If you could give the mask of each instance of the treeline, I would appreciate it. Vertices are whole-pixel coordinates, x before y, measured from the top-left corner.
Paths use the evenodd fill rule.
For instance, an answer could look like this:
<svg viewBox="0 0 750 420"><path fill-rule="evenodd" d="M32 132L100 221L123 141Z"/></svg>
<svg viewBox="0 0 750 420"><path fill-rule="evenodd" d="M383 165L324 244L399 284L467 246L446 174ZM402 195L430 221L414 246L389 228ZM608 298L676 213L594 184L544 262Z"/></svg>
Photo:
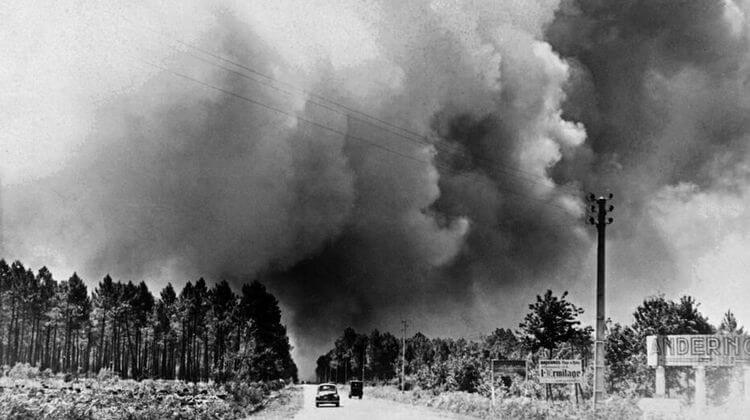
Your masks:
<svg viewBox="0 0 750 420"><path fill-rule="evenodd" d="M500 355L509 358L524 358L523 347L520 340L510 330L498 329L480 341L471 341L461 338L428 338L422 332L406 338L405 371L410 383L414 382L423 389L460 390L475 392L482 381L486 363L490 358ZM375 330L368 334L360 334L348 327L336 342L335 347L317 360L316 374L320 382L343 382L347 380L360 379L379 381L389 381L400 376L401 364L401 339L387 332L383 333Z"/></svg>
<svg viewBox="0 0 750 420"><path fill-rule="evenodd" d="M57 281L45 266L35 273L17 261L10 265L0 259L0 362L5 365L28 363L41 369L74 374L98 373L102 369L110 369L123 378L154 378L196 381L241 379L246 380L297 379L297 369L291 358L289 341L276 298L258 282L243 285L238 296L225 280L209 287L203 278L194 283L188 282L178 294L169 283L156 299L144 282L137 283L115 281L107 274L90 294L81 277L74 273L68 280Z"/></svg>
<svg viewBox="0 0 750 420"><path fill-rule="evenodd" d="M584 312L566 299L567 292L558 298L548 291L529 306L530 311L517 332L501 327L490 334L477 340L445 338L427 338L422 332L405 339L405 373L409 380L409 385L414 384L424 389L451 390L475 392L485 383L489 381L489 364L491 359L525 359L531 353L537 353L542 349L558 357L590 358L591 327L581 328L577 317ZM363 377L367 380L386 381L396 378L401 372L401 340L388 332L382 333L376 330L368 335L358 333L351 328L347 328L331 350L318 358L316 372L319 381L344 381L348 379Z"/></svg>
<svg viewBox="0 0 750 420"><path fill-rule="evenodd" d="M586 371L592 370L593 340L593 328L580 325L578 318L584 311L566 300L567 292L558 297L548 291L530 304L528 313L515 331L507 328L499 328L490 334L473 340L446 338L429 338L419 333L405 339L405 369L407 384L440 391L488 392L490 361L494 359L528 359L532 367L539 358L565 358L582 359ZM609 323L607 332L605 376L608 392L631 396L651 396L654 392L654 369L647 366L645 336L656 334L745 334L730 310L717 328L698 310L699 305L692 297L686 296L672 302L659 295L645 300L635 310L632 324L626 325ZM336 341L332 349L318 358L316 372L319 381L341 381L364 378L369 381L389 381L401 376L401 339L387 332L383 333L376 330L369 334L360 334L348 327ZM707 373L711 397L715 400L726 397L733 372L725 368L710 368ZM674 394L690 395L692 370L688 368L669 368L667 372L667 386Z"/></svg>

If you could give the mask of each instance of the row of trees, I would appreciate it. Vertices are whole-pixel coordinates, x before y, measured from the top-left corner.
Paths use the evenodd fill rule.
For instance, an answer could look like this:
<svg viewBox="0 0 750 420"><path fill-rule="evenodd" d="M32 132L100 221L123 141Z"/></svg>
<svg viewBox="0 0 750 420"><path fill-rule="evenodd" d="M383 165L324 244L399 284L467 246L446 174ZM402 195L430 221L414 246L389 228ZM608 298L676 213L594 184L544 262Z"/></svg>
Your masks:
<svg viewBox="0 0 750 420"><path fill-rule="evenodd" d="M155 298L144 282L137 283L115 281L107 274L89 295L86 283L75 273L67 280L57 281L45 266L35 273L18 261L10 265L0 259L0 360L3 364L28 363L43 369L74 374L95 373L104 368L111 369L122 377L179 379L194 381L240 379L261 380L297 378L297 370L290 354L291 349L277 300L259 283L244 284L238 296L225 280L210 287L201 277L196 283L188 282L178 295L170 283Z"/></svg>
<svg viewBox="0 0 750 420"><path fill-rule="evenodd" d="M480 341L470 341L463 338L429 338L420 332L405 339L405 371L407 376L413 378L420 387L427 389L462 390L474 392L481 382L484 368L483 363L496 356L514 358L523 357L523 347L521 342L510 330L498 329ZM369 334L360 334L348 327L336 341L334 348L317 359L316 374L319 381L342 382L353 379L388 381L397 377L401 369L401 340L387 332L382 333L375 329Z"/></svg>
<svg viewBox="0 0 750 420"><path fill-rule="evenodd" d="M421 387L427 389L477 391L489 376L488 367L491 359L523 359L542 350L560 357L590 357L591 327L581 328L578 318L584 311L566 300L567 292L559 298L548 291L529 306L530 311L521 324L518 332L500 328L476 341L447 338L428 338L420 332L405 340L405 373ZM401 341L388 332L382 333L376 330L368 335L358 333L351 328L347 328L331 350L318 358L316 372L319 381L344 381L350 378L363 377L367 380L389 380L397 376L401 368Z"/></svg>
<svg viewBox="0 0 750 420"><path fill-rule="evenodd" d="M516 331L500 328L478 340L443 338L428 338L420 333L406 339L405 366L406 376L423 389L478 391L484 383L489 382L490 359L529 359L533 362L539 358L583 358L585 368L589 368L593 347L593 329L589 326L582 327L578 318L584 311L566 300L567 292L558 297L549 290L529 306L529 311ZM685 296L675 301L667 300L663 295L645 299L635 310L632 325L608 324L606 347L606 378L609 392L650 397L654 391L654 369L647 366L645 336L659 334L745 334L730 310L717 328L698 310L699 304L691 297ZM401 341L388 332L382 333L376 330L368 335L358 333L351 328L347 328L331 350L318 358L316 373L320 381L343 381L354 378L386 381L399 376L401 368ZM667 385L674 393L686 395L691 392L691 368L670 368L667 372ZM707 372L713 398L718 400L727 395L732 372L725 368L714 368Z"/></svg>

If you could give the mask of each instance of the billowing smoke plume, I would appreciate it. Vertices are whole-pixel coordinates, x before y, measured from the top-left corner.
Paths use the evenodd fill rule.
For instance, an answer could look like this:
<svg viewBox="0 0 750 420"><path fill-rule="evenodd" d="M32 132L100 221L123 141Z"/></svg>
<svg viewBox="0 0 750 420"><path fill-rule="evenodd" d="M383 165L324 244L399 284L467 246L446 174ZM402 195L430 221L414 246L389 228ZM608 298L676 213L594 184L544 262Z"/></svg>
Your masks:
<svg viewBox="0 0 750 420"><path fill-rule="evenodd" d="M546 29L546 38L571 66L564 116L583 123L588 133L587 145L594 153L593 168L583 167L575 160L565 160L552 171L558 175L582 180L593 189L611 188L618 197L610 266L615 290L610 296L626 295L639 296L657 292L694 294L714 322L729 307L741 314L740 319L750 320L741 296L747 296L749 269L743 258L735 259L741 249L750 249L748 177L750 117L748 110L750 63L748 55L748 2L739 1L579 1L563 2L553 23Z"/></svg>
<svg viewBox="0 0 750 420"><path fill-rule="evenodd" d="M146 279L155 290L170 281L179 285L195 278L262 279L283 303L303 375L342 327L394 329L401 318L428 334L472 334L518 323L527 302L547 288L566 289L580 306L592 308L592 232L582 223L584 192L615 192L616 220L611 230L610 308L622 320L645 294L692 292L718 315L731 303L742 321L741 308L731 299L750 270L738 258L750 243L748 216L747 5L738 2L572 1L310 1L161 3L147 7L108 3L31 5L20 2L3 15L2 43L13 63L0 77L11 93L1 96L3 255L36 267L46 263L59 278L76 269L92 284L107 272L120 279ZM726 295L703 294L719 280L726 285Z"/></svg>

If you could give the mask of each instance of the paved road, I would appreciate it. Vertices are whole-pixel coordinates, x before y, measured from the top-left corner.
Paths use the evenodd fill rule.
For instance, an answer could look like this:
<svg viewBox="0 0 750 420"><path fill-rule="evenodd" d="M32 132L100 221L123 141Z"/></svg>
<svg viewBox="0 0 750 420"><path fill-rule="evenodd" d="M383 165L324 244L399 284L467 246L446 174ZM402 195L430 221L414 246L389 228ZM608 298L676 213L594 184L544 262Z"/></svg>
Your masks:
<svg viewBox="0 0 750 420"><path fill-rule="evenodd" d="M464 420L471 418L435 410L425 407L417 407L380 399L368 398L366 394L362 400L347 398L348 392L346 388L340 387L341 407L327 406L316 408L314 399L316 391L316 385L303 385L304 399L303 409L293 418L297 420L320 419L331 420L372 419L395 420L428 419L447 420L445 419Z"/></svg>

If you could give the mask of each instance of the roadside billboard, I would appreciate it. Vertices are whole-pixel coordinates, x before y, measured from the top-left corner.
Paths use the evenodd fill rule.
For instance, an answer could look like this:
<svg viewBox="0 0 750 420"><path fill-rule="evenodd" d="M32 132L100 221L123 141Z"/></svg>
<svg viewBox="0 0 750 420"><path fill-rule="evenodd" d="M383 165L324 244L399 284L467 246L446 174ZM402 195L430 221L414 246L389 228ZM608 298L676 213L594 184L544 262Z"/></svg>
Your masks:
<svg viewBox="0 0 750 420"><path fill-rule="evenodd" d="M647 348L647 360L649 366L732 366L739 363L750 363L750 337L738 335L718 335L672 335L648 336L646 340Z"/></svg>
<svg viewBox="0 0 750 420"><path fill-rule="evenodd" d="M494 359L492 362L492 370L496 377L509 377L514 375L518 375L526 379L526 374L527 364L526 360L501 360Z"/></svg>
<svg viewBox="0 0 750 420"><path fill-rule="evenodd" d="M538 368L539 372L539 382L547 384L562 384L581 383L583 378L583 369L581 360L565 359L557 359L553 360L539 360Z"/></svg>

